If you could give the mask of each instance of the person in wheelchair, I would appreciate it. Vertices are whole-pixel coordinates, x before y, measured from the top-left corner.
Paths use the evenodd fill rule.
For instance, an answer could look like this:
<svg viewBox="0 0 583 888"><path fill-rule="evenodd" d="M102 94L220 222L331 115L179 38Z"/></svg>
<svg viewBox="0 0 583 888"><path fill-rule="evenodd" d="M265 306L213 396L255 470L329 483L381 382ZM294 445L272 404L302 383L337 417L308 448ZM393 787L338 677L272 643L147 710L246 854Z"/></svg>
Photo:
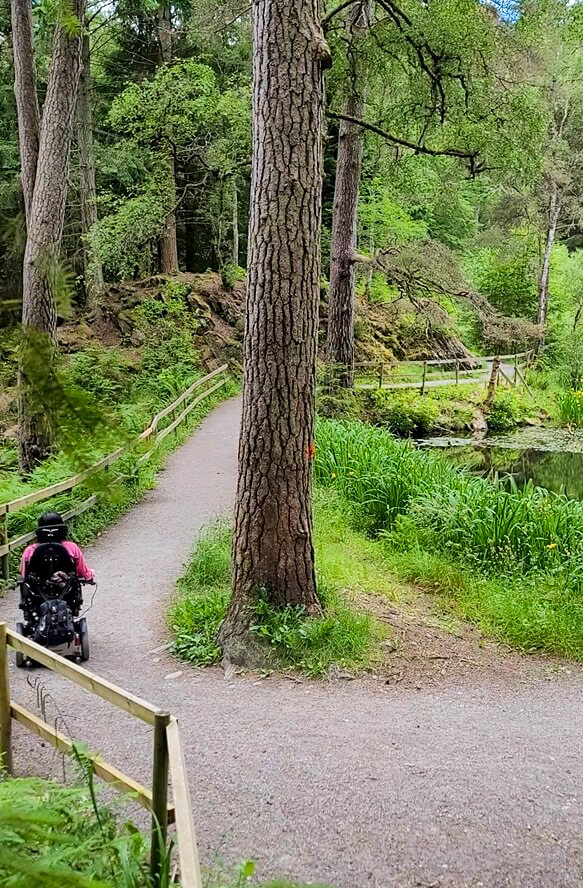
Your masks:
<svg viewBox="0 0 583 888"><path fill-rule="evenodd" d="M21 560L21 575L26 578L32 556L39 546L48 543L59 543L67 552L74 565L73 569L78 578L90 583L94 578L94 573L87 564L81 550L77 544L67 539L68 529L60 514L56 512L45 512L39 519L36 532L36 542L30 545L24 550Z"/></svg>
<svg viewBox="0 0 583 888"><path fill-rule="evenodd" d="M20 608L23 612L23 623L17 623L17 632L65 656L74 656L84 661L89 658L89 647L87 623L84 618L78 619L83 602L82 584L94 582L94 573L87 564L80 548L67 538L68 529L61 515L56 512L46 512L39 519L36 534L36 542L26 548L21 559L21 576L18 583L20 591ZM17 651L17 666L23 666L26 658Z"/></svg>
<svg viewBox="0 0 583 888"><path fill-rule="evenodd" d="M81 550L77 544L67 539L68 528L60 514L56 512L46 512L39 519L36 534L36 542L28 546L23 553L21 560L21 575L23 579L21 586L21 600L30 599L27 603L32 604L31 599L61 598L68 601L74 614L79 611L82 601L80 580L91 584L94 580L94 573L88 565Z"/></svg>

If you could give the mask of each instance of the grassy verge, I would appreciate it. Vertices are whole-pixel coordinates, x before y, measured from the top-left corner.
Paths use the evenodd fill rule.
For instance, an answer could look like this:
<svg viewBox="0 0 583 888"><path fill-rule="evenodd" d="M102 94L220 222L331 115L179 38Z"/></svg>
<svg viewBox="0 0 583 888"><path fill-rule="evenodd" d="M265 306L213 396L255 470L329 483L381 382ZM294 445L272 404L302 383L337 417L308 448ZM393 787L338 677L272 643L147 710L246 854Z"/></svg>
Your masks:
<svg viewBox="0 0 583 888"><path fill-rule="evenodd" d="M420 452L392 438L381 429L350 422L321 421L317 432L316 477L318 483L350 503L354 527L383 540L387 568L403 580L420 582L446 595L466 617L520 649L545 651L583 659L583 566L580 555L583 543L583 503L532 487L511 490L490 480L474 478L454 468L439 454Z"/></svg>
<svg viewBox="0 0 583 888"><path fill-rule="evenodd" d="M333 665L349 670L372 668L379 655L378 643L388 631L371 616L358 607L359 596L384 592L392 598L397 592L396 584L388 577L377 545L350 527L343 504L333 497L317 494L315 502L315 544L318 568L318 587L324 610L323 616L306 619L300 609L288 608L276 613L263 600L257 604L253 630L271 652L274 668L296 668L311 676L323 676ZM219 652L215 642L216 633L224 616L230 593L230 564L231 530L227 524L215 524L209 528L197 545L184 574L178 582L177 594L168 619L176 639L175 649L179 656L198 665L209 665L218 662Z"/></svg>
<svg viewBox="0 0 583 888"><path fill-rule="evenodd" d="M151 888L148 863L148 841L131 822L120 822L113 809L102 806L88 784L65 786L49 780L17 778L0 780L0 885L12 888ZM231 874L227 874L222 866L213 867L204 877L206 888L243 888L255 872L253 861L246 861ZM302 888L292 883L281 880L263 884L263 888ZM169 888L171 882L169 872L163 872L161 888Z"/></svg>

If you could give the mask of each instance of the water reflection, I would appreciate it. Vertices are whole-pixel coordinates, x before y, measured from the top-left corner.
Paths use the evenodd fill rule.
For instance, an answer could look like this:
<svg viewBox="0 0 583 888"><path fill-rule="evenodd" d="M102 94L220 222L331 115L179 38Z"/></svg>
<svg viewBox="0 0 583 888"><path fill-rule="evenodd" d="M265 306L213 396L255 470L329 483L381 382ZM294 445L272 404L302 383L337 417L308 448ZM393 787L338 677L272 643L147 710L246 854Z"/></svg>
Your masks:
<svg viewBox="0 0 583 888"><path fill-rule="evenodd" d="M546 440L535 441L522 440L515 433L512 437L468 443L468 439L434 439L420 442L421 446L439 447L451 462L477 475L484 476L494 473L512 476L520 486L531 480L535 485L557 492L563 492L569 497L583 500L583 454L580 440L556 441L556 433L551 432ZM573 446L575 450L551 449L553 444L560 447ZM520 448L519 443L540 445Z"/></svg>

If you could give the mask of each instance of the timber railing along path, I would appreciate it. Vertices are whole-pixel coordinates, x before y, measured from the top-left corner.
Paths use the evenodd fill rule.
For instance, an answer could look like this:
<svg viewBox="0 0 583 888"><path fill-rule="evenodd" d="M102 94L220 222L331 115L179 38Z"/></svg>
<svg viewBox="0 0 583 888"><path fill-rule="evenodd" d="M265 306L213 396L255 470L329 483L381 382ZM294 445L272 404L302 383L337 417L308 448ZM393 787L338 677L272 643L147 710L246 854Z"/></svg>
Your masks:
<svg viewBox="0 0 583 888"><path fill-rule="evenodd" d="M488 384L490 367L496 362L500 369L500 378L509 385L525 385L524 370L528 369L534 356L533 352L528 351L508 355L486 356L470 356L459 358L437 359L422 361L406 361L390 364L386 362L376 361L356 363L354 367L355 382L356 388L417 389L424 395L427 389L449 385Z"/></svg>
<svg viewBox="0 0 583 888"><path fill-rule="evenodd" d="M225 364L192 383L183 393L164 409L154 416L148 428L124 445L81 472L69 478L6 503L0 503L0 576L6 581L9 577L9 557L11 552L24 546L36 538L33 530L10 540L8 530L8 516L30 505L48 500L60 494L74 489L84 484L88 479L116 463L130 451L142 443L148 445L148 450L137 461L139 465L151 457L157 446L181 424L199 404L224 385L227 380L228 365ZM98 500L98 495L94 494L67 512L63 516L66 521L83 513L95 505ZM161 426L167 418L171 420L168 425Z"/></svg>
<svg viewBox="0 0 583 888"><path fill-rule="evenodd" d="M175 823L182 888L202 888L202 884L192 807L179 728L176 718L96 675L7 628L5 623L0 623L0 771L12 774L12 725L15 721L64 753L75 753L75 741L11 699L8 664L8 649L12 648L147 724L153 728L152 789L142 785L103 759L100 755L83 752L84 757L90 760L95 774L121 792L129 794L139 804L151 812L152 821L150 865L153 887L160 884L167 847L168 824ZM169 778L173 789L173 804L168 803Z"/></svg>

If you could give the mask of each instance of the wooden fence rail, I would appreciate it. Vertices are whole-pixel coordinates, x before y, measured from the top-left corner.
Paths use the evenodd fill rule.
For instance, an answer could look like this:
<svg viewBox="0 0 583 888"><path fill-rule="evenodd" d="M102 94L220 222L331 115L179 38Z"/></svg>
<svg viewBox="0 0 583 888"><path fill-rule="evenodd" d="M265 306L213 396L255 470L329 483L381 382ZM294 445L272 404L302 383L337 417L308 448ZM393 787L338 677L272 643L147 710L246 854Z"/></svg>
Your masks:
<svg viewBox="0 0 583 888"><path fill-rule="evenodd" d="M502 362L511 368L510 375L502 370L501 377L510 385L525 384L522 370L529 368L533 352L522 352L509 355L493 356L471 356L460 358L434 359L423 361L404 361L391 364L379 361L359 362L354 365L355 383L359 388L418 389L422 395L428 388L450 385L475 385L488 382L488 370L495 361ZM437 375L431 371L437 371Z"/></svg>
<svg viewBox="0 0 583 888"><path fill-rule="evenodd" d="M35 534L33 530L10 540L8 530L8 516L32 504L48 500L60 494L74 489L82 485L90 478L119 461L126 454L144 442L150 446L147 452L139 458L138 463L142 463L151 457L157 446L183 422L198 405L226 383L228 366L225 364L191 384L183 393L164 409L154 416L149 426L131 441L99 460L93 465L69 478L6 503L0 503L0 576L7 581L9 577L9 554L34 540ZM94 506L98 501L98 495L93 495L64 514L65 521L78 516ZM167 427L160 429L161 423L172 415L172 421Z"/></svg>
<svg viewBox="0 0 583 888"><path fill-rule="evenodd" d="M75 741L11 699L8 663L8 649L12 648L153 727L153 749L152 788L145 787L96 754L88 754L96 775L110 784L117 790L131 795L136 802L152 813L152 833L150 867L154 887L159 884L163 858L166 852L168 824L175 823L182 888L202 888L202 884L191 802L178 724L176 718L107 681L7 628L5 623L0 623L0 770L10 774L13 770L12 747L12 721L18 723L64 753L74 752ZM173 793L173 804L168 804L168 789L169 777Z"/></svg>

